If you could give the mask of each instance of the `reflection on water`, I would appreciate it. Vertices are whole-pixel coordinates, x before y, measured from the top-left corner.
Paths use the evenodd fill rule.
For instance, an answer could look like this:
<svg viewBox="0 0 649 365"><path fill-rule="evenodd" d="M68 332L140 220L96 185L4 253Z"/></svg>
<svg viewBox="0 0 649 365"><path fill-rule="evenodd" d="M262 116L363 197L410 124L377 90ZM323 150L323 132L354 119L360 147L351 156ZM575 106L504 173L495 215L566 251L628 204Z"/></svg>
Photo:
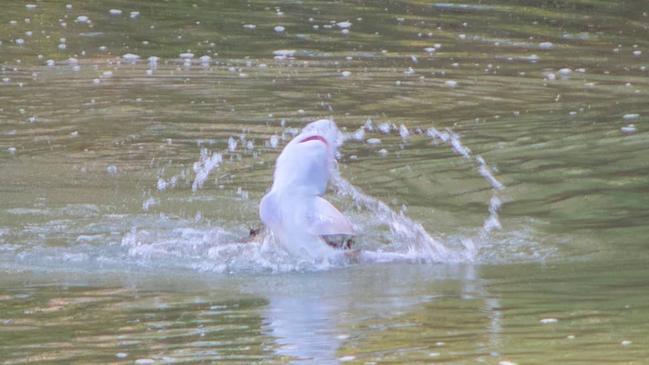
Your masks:
<svg viewBox="0 0 649 365"><path fill-rule="evenodd" d="M528 363L575 362L640 363L647 357L646 257L649 169L646 162L649 77L648 9L643 1L576 1L431 3L412 0L386 3L149 1L134 3L118 0L97 2L8 2L0 15L0 363L163 363L167 362L300 363ZM270 246L249 246L240 241L257 222L257 202L270 184L272 165L280 149L306 122L332 116L348 137L339 157L340 175L328 196L363 230L357 245L370 255L362 263L343 262L319 273ZM395 256L432 265L377 264Z"/></svg>
<svg viewBox="0 0 649 365"><path fill-rule="evenodd" d="M92 344L98 344L101 350L94 362L114 357L132 360L138 358L166 362L227 359L243 362L270 356L276 359L290 359L295 363L335 363L367 355L342 347L350 343L370 340L361 328L368 326L387 334L393 328L410 327L401 317L413 311L419 312L423 303L432 303L445 296L444 290L451 290L464 300L485 300L487 295L470 267L440 268L386 266L378 270L362 270L269 277L250 277L227 280L224 286L223 278L204 282L199 278L185 278L181 287L169 286L167 278L137 281L138 290L113 287L106 289L93 287L92 278L82 287L72 278L72 287L11 289L3 296L7 317L3 322L7 329L24 334L25 340L43 330L43 326L64 326L70 330L70 338L42 336L41 345L33 347L39 357L54 360L74 359L86 352L93 354ZM115 333L93 336L79 335L74 331L85 323L90 322L94 326L114 328ZM78 354L57 352L56 346L79 348ZM19 352L7 351L8 358L18 363ZM232 283L242 291L229 300ZM491 330L500 326L496 315L490 326ZM486 304L488 318L495 308ZM403 280L411 281L415 285L401 286ZM18 312L19 307L26 308L23 312ZM101 282L112 281L104 277ZM142 351L144 344L149 351Z"/></svg>
<svg viewBox="0 0 649 365"><path fill-rule="evenodd" d="M517 363L582 362L600 361L620 363L646 358L646 295L637 289L644 279L644 265L628 265L624 271L602 263L602 272L592 273L590 264L578 263L547 266L536 264L486 266L478 269L472 266L382 265L315 273L228 277L194 275L156 275L55 276L48 279L67 283L63 286L24 285L24 274L5 277L0 299L2 318L0 353L8 364L50 361L82 363L135 362L176 363L206 361L293 363L378 363L385 362L414 363L444 362L461 363L483 362L496 364L508 361Z"/></svg>
<svg viewBox="0 0 649 365"><path fill-rule="evenodd" d="M450 283L453 290L463 299L484 301L484 311L489 321L490 345L497 349L501 316L497 313L498 299L489 297L476 276L472 266L426 270L387 267L379 271L345 273L341 276L333 275L324 277L290 278L285 290L274 286L270 289L268 310L265 317L271 330L269 334L276 338L279 345L278 354L289 355L297 359L292 363L334 363L357 360L357 356L365 357L361 347L353 346L345 351L338 351L343 345L347 348L350 342L362 341L366 334L357 333L357 329L378 320L382 321L369 328L386 332L391 327L386 323L407 313L417 311L422 304L435 302L443 294L437 293L438 287L432 291L423 288L430 285L432 277L427 275L434 274L435 280ZM416 280L417 286L399 286L405 278ZM400 323L395 328L410 326L406 323ZM364 288L362 292L357 291L359 287Z"/></svg>

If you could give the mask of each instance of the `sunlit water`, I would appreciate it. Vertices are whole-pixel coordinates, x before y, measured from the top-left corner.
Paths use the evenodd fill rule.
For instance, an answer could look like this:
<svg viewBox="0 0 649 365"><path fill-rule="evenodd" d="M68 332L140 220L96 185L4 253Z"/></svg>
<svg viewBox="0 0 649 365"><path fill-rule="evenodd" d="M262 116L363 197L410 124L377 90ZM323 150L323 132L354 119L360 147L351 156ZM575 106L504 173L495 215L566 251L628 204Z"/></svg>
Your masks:
<svg viewBox="0 0 649 365"><path fill-rule="evenodd" d="M318 363L485 363L489 364L608 363L641 364L649 359L648 229L649 215L649 118L649 8L644 1L581 1L527 3L516 2L434 3L414 1L353 3L303 2L31 2L10 1L0 14L0 363ZM249 228L259 226L257 203L271 183L273 162L284 145L307 121L333 117L346 136L328 198L350 217L359 232L360 259L310 264L290 257L268 237L246 244Z"/></svg>

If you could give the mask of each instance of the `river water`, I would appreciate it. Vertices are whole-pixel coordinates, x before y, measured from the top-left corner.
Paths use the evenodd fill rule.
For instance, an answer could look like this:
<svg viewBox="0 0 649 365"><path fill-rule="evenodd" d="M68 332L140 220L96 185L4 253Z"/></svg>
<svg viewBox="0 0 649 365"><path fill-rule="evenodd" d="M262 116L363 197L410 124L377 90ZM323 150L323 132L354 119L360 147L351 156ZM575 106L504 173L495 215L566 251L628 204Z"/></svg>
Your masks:
<svg viewBox="0 0 649 365"><path fill-rule="evenodd" d="M646 1L481 1L461 3L434 3L415 0L351 2L271 1L36 1L29 3L12 0L3 5L0 21L0 364L100 364L209 363L320 364L441 363L530 364L569 363L644 364L649 362L649 133L649 7ZM328 198L348 215L361 233L355 244L370 259L314 264L293 259L271 242L243 244L250 228L259 227L257 204L272 182L273 163L283 145L309 121L332 117L346 136Z"/></svg>

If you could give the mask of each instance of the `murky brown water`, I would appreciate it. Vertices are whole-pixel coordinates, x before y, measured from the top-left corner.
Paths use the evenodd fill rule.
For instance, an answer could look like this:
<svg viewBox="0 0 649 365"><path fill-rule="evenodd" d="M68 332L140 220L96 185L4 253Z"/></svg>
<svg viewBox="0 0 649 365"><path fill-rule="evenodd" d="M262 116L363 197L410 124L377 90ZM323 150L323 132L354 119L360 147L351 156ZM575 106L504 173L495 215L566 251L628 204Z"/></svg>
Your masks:
<svg viewBox="0 0 649 365"><path fill-rule="evenodd" d="M605 363L644 364L649 356L648 274L649 171L647 130L649 81L649 7L645 1L500 1L466 3L390 2L211 2L205 1L103 2L7 2L0 18L0 363L242 363L483 363L492 364ZM257 203L270 184L273 162L284 143L307 121L331 116L349 137L340 152L340 174L358 189L407 217L406 227L422 224L440 250L430 263L347 263L324 270L269 256L277 253L231 245L258 224ZM370 204L361 204L339 185L329 196L362 230L359 247L376 254L409 246L409 238L388 229L394 217ZM199 188L194 164L211 156L223 158ZM431 138L431 127L452 139ZM497 190L490 175L505 186Z"/></svg>

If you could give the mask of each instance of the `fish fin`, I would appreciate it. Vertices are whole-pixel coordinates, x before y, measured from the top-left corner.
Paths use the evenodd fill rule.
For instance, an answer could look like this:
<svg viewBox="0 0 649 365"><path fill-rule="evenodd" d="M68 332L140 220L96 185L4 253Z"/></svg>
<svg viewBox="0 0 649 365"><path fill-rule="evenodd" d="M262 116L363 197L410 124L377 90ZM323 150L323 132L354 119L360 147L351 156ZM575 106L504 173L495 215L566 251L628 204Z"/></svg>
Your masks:
<svg viewBox="0 0 649 365"><path fill-rule="evenodd" d="M260 203L259 207L259 211L260 217L263 223L267 226L272 227L276 227L281 220L280 212L276 197L276 195L271 192L263 197Z"/></svg>
<svg viewBox="0 0 649 365"><path fill-rule="evenodd" d="M313 211L309 213L309 225L308 229L311 234L322 236L323 235L354 235L355 233L352 225L348 219L337 209L330 203L326 200L320 197L316 197L313 207Z"/></svg>

